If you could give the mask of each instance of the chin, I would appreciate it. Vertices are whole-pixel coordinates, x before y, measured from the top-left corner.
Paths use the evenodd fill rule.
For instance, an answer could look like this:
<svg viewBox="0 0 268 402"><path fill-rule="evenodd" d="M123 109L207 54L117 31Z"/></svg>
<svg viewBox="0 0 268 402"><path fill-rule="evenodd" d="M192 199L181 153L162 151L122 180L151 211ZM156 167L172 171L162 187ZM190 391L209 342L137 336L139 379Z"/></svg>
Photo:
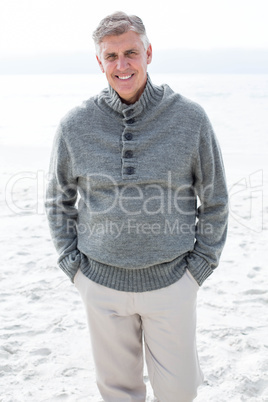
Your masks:
<svg viewBox="0 0 268 402"><path fill-rule="evenodd" d="M115 88L115 90L118 94L120 97L125 98L129 98L133 97L133 96L135 93L135 91L131 90L132 91L128 90L125 90L121 88Z"/></svg>

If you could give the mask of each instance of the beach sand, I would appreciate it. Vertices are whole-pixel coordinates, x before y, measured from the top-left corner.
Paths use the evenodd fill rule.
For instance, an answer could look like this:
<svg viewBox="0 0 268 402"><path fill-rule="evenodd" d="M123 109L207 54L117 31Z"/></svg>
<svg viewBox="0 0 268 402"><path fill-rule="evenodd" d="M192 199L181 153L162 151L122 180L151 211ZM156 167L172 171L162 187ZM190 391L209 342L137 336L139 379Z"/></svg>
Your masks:
<svg viewBox="0 0 268 402"><path fill-rule="evenodd" d="M43 206L43 199L50 149L46 148L17 148L13 146L1 148L1 244L2 254L1 285L1 317L0 376L1 402L29 401L101 401L96 385L90 343L83 306L76 288L56 265L57 256L51 241ZM268 297L267 292L268 276L266 258L268 240L267 221L266 183L267 163L265 156L247 156L230 154L225 157L225 162L230 194L230 218L228 239L218 268L199 290L197 339L200 361L205 377L204 385L200 387L197 402L268 401L267 320ZM145 369L145 380L148 386L148 401L154 400ZM240 177L241 169L237 170L238 162L243 163L245 175Z"/></svg>

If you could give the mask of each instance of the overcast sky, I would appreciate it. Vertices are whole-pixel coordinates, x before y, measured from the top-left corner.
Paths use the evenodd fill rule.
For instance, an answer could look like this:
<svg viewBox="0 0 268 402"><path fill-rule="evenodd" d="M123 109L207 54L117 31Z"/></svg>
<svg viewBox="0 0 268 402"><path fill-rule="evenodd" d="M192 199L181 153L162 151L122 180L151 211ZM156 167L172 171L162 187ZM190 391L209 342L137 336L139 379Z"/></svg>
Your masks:
<svg viewBox="0 0 268 402"><path fill-rule="evenodd" d="M234 47L268 49L268 33L267 22L268 0L174 0L151 1L141 0L129 1L111 0L0 0L0 50L2 55L13 55L45 53L50 52L88 51L94 48L91 37L92 32L103 17L112 12L120 10L140 16L146 25L148 35L154 49L174 48L209 49L217 47L229 48Z"/></svg>

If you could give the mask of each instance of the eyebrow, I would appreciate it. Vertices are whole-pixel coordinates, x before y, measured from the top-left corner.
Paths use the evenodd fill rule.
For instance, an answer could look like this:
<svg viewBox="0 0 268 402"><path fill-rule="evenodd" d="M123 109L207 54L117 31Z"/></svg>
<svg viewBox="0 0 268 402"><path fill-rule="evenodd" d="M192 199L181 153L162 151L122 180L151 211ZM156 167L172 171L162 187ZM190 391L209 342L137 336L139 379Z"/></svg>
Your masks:
<svg viewBox="0 0 268 402"><path fill-rule="evenodd" d="M137 52L139 50L135 48L131 48L131 49L125 51L125 53L127 53L133 51Z"/></svg>
<svg viewBox="0 0 268 402"><path fill-rule="evenodd" d="M117 53L113 52L107 52L106 54L105 52L105 57L112 56L112 57L116 56ZM125 54L126 54L133 51L136 52L138 52L138 49L134 48L130 48L132 49L125 50L124 53Z"/></svg>

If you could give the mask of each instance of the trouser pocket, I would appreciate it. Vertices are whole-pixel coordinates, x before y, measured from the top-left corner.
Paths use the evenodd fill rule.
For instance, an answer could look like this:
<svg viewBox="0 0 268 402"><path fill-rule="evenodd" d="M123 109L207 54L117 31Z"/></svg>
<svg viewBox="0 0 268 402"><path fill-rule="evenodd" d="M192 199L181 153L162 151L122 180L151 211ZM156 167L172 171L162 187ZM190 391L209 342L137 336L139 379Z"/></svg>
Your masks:
<svg viewBox="0 0 268 402"><path fill-rule="evenodd" d="M200 287L196 280L189 270L187 269L186 268L186 273L185 273L190 280L195 286L198 290Z"/></svg>

